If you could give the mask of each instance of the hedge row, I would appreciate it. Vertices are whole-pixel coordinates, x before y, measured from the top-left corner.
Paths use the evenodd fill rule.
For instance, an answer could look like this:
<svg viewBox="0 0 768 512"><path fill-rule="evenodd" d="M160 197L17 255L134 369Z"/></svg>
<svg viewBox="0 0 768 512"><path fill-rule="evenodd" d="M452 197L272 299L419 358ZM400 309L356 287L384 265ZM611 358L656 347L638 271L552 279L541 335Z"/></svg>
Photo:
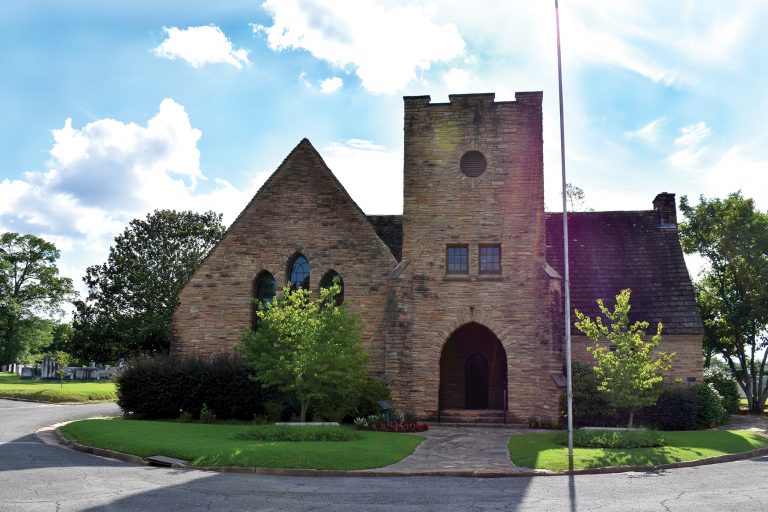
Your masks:
<svg viewBox="0 0 768 512"><path fill-rule="evenodd" d="M221 355L212 360L174 358L163 355L147 359L133 361L117 380L118 404L124 412L147 418L166 418L175 419L184 412L198 419L204 404L219 419L250 420L266 412L264 405L272 395L258 383L249 378L249 371L237 355Z"/></svg>
<svg viewBox="0 0 768 512"><path fill-rule="evenodd" d="M256 418L263 418L269 421L292 420L299 414L299 403L295 396L272 389L265 389L253 379L252 371L247 368L239 354L219 355L211 360L177 358L164 355L130 362L128 367L117 379L118 404L125 413L145 418L174 419L183 416L199 419L204 407L207 415L211 413L219 420L252 420ZM379 381L369 379L361 386L359 399L351 406L340 409L331 396L328 400L316 402L307 416L317 420L350 421L356 416L373 414L380 411L378 400L389 400L389 388Z"/></svg>
<svg viewBox="0 0 768 512"><path fill-rule="evenodd" d="M690 384L665 384L658 400L654 406L643 408L635 413L635 423L662 430L692 430L712 427L724 423L732 410L725 407L732 407L733 399L730 395L723 399L712 382ZM597 426L614 427L627 425L627 412L618 411L607 403L597 388L598 384L594 370L591 366L578 362L573 362L573 396L574 426ZM565 412L565 400L563 396L562 409ZM728 385L724 383L723 390Z"/></svg>

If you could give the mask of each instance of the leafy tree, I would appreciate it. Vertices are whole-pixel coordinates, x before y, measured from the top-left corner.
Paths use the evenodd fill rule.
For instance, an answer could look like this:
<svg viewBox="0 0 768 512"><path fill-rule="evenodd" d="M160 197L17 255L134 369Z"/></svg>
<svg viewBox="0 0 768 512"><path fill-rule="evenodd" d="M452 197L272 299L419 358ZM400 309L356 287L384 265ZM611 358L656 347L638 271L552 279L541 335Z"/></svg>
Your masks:
<svg viewBox="0 0 768 512"><path fill-rule="evenodd" d="M768 214L757 210L752 200L743 198L739 191L722 200L701 198L698 206L692 207L684 195L681 199L680 208L686 219L679 227L682 246L686 253L699 253L709 265L701 273L696 286L698 302L705 328L705 352L708 346L723 356L737 382L746 395L751 413L762 413L768 392L768 380L766 376L766 363L768 343Z"/></svg>
<svg viewBox="0 0 768 512"><path fill-rule="evenodd" d="M61 312L61 305L72 298L74 291L71 280L60 276L56 263L60 255L55 245L36 236L8 232L0 235L0 363L15 363L19 357L29 352L30 345L36 338L31 335L40 322L40 316L57 314Z"/></svg>
<svg viewBox="0 0 768 512"><path fill-rule="evenodd" d="M202 214L189 211L156 210L145 218L132 220L123 233L115 238L106 263L89 267L83 280L88 288L88 300L76 302L72 348L74 354L83 358L99 361L111 361L119 358L166 351L169 347L171 338L170 327L172 313L179 303L177 293L199 265L212 247L222 238L224 231L220 215L210 211Z"/></svg>
<svg viewBox="0 0 768 512"><path fill-rule="evenodd" d="M670 369L675 353L655 351L661 341L662 323L658 324L656 334L647 342L643 340L649 325L647 321L638 321L629 326L628 314L630 310L630 289L624 289L616 297L616 303L613 313L605 306L602 299L597 300L599 308L611 325L607 327L599 316L594 321L576 309L575 313L579 321L575 324L578 329L595 342L608 340L610 348L596 344L588 349L596 361L595 371L599 382L598 388L613 407L629 410L628 428L632 428L634 412L643 407L653 405L661 394L662 372Z"/></svg>
<svg viewBox="0 0 768 512"><path fill-rule="evenodd" d="M321 288L318 300L310 300L311 292L300 288L292 292L289 285L284 288L283 293L266 306L259 304L257 331L246 332L243 337L243 352L258 381L265 387L275 386L285 393L295 393L300 403L300 419L305 422L310 403L322 403L332 396L336 402L342 406L353 407L364 382L366 373L367 354L360 341L361 328L356 316L348 312L345 306L336 304L335 298L341 289L336 281L330 288Z"/></svg>

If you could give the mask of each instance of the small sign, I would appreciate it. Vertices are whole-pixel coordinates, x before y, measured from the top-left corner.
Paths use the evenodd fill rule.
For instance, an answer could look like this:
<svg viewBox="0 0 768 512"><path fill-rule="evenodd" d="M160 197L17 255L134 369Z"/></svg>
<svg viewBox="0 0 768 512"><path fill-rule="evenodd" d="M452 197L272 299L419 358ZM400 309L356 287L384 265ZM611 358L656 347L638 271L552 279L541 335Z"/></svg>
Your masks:
<svg viewBox="0 0 768 512"><path fill-rule="evenodd" d="M386 400L381 400L383 401L378 401L378 405L383 409L386 411L392 409L393 407L391 402Z"/></svg>

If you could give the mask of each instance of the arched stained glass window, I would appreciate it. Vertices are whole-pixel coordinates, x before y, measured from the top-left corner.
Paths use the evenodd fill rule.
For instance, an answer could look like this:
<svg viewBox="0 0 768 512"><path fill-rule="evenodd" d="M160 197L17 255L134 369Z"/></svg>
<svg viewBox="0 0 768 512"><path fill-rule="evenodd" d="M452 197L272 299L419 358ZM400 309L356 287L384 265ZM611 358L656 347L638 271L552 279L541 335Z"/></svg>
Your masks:
<svg viewBox="0 0 768 512"><path fill-rule="evenodd" d="M321 280L320 284L320 288L328 288L333 285L334 279L338 278L338 281L341 289L339 293L336 297L336 305L341 305L344 301L344 284L343 280L339 274L335 270L330 270L325 274Z"/></svg>
<svg viewBox="0 0 768 512"><path fill-rule="evenodd" d="M259 303L265 307L272 301L276 294L276 282L274 276L270 273L266 271L262 271L257 277L254 282L253 289L253 304L252 329L256 328L258 319L257 314L259 307Z"/></svg>
<svg viewBox="0 0 768 512"><path fill-rule="evenodd" d="M291 261L289 268L289 280L292 290L296 290L300 288L306 289L310 289L310 265L307 259L302 255L298 253Z"/></svg>

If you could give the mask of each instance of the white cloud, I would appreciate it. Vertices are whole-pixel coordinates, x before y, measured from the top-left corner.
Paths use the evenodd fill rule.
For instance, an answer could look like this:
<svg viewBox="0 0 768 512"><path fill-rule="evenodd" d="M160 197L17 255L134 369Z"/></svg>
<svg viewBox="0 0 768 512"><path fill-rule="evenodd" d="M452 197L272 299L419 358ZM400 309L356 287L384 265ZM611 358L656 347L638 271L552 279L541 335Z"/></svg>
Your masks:
<svg viewBox="0 0 768 512"><path fill-rule="evenodd" d="M759 207L764 210L768 209L768 160L754 155L747 146L738 144L733 146L722 152L712 164L698 168L695 174L703 195L710 197L723 197L740 189L746 197L754 198Z"/></svg>
<svg viewBox="0 0 768 512"><path fill-rule="evenodd" d="M196 69L210 63L227 63L241 70L243 65L249 63L248 50L243 48L235 49L230 41L218 26L210 25L180 29L176 27L163 28L167 38L157 47L153 51L156 56L172 60L182 59Z"/></svg>
<svg viewBox="0 0 768 512"><path fill-rule="evenodd" d="M697 145L712 134L711 130L703 121L698 123L686 126L680 129L681 135L673 141L675 145L683 147L688 147Z"/></svg>
<svg viewBox="0 0 768 512"><path fill-rule="evenodd" d="M680 148L669 156L668 160L674 167L685 170L695 169L707 151L708 147L701 147L701 143L711 135L711 130L703 121L698 123L686 126L680 129L681 135L674 140L674 145Z"/></svg>
<svg viewBox="0 0 768 512"><path fill-rule="evenodd" d="M451 60L464 54L464 42L455 25L449 23L438 24L433 21L434 8L410 5L386 8L371 0L267 0L261 6L273 16L272 27L254 26L254 31L266 33L269 46L276 51L301 49L340 68L353 67L363 86L371 92L389 94L401 89L417 78L419 72L429 69L432 64Z"/></svg>
<svg viewBox="0 0 768 512"><path fill-rule="evenodd" d="M443 75L443 79L447 86L449 93L464 93L468 92L468 85L471 75L469 71L459 68L452 68Z"/></svg>
<svg viewBox="0 0 768 512"><path fill-rule="evenodd" d="M99 119L77 129L68 118L62 128L52 132L54 141L46 171L26 173L23 179L0 181L0 227L19 232L31 232L55 241L62 253L84 251L104 257L113 237L124 229L129 221L159 208L201 211L212 210L224 213L225 222L231 222L266 178L266 174L256 174L253 181L241 190L224 180L217 179L208 183L200 168L198 142L202 134L192 126L184 107L169 98L161 102L158 113L148 120L146 126L109 119ZM84 267L83 261L66 260L74 267ZM199 190L202 182L207 182L206 190Z"/></svg>
<svg viewBox="0 0 768 512"><path fill-rule="evenodd" d="M342 88L343 84L343 80L339 77L334 76L325 79L319 82L319 88L322 93L330 94L335 92Z"/></svg>
<svg viewBox="0 0 768 512"><path fill-rule="evenodd" d="M322 149L323 158L350 195L366 214L402 214L403 185L402 162L402 151L387 149L370 141L358 139L350 139L342 142L336 142Z"/></svg>
<svg viewBox="0 0 768 512"><path fill-rule="evenodd" d="M654 144L658 141L661 127L665 124L665 118L658 118L653 120L636 130L625 132L624 135L627 139L637 139L650 144Z"/></svg>

